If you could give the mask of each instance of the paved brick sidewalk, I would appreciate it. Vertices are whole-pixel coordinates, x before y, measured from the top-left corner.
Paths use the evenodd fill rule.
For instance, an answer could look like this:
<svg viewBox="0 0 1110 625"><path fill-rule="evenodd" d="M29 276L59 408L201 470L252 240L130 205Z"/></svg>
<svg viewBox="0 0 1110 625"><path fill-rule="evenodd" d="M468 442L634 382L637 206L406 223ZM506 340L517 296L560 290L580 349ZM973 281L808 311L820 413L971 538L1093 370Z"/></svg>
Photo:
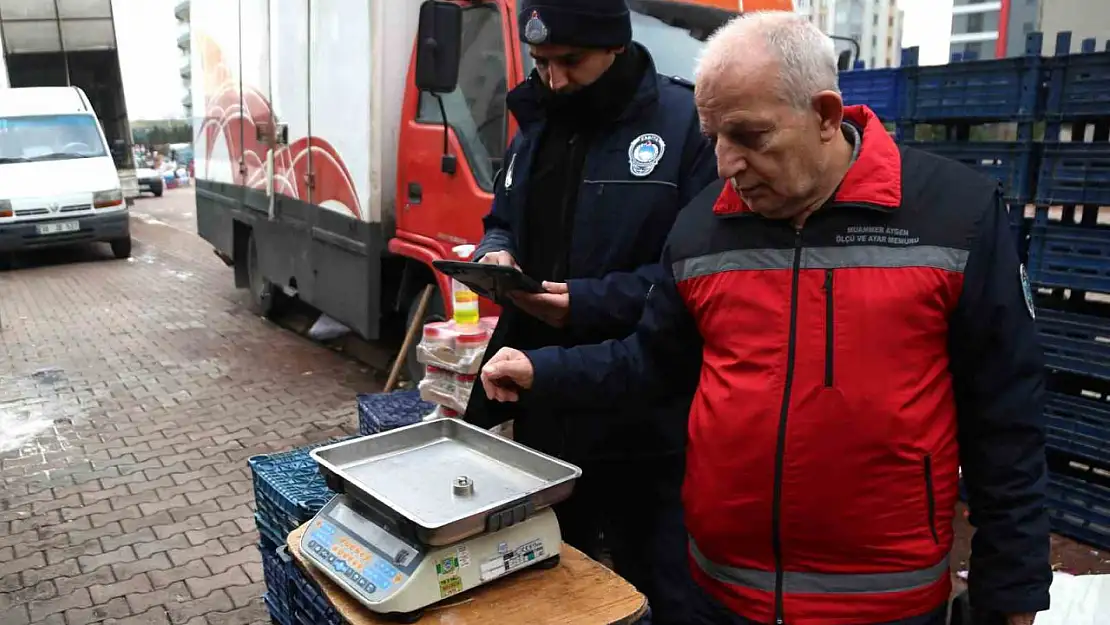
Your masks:
<svg viewBox="0 0 1110 625"><path fill-rule="evenodd" d="M230 273L195 235L133 218L137 249L131 262L110 260L106 248L30 258L32 266L49 257L67 259L0 273L0 589L0 621L3 625L114 623L232 624L269 622L260 598L263 591L247 457L354 432L354 393L372 389L374 378L364 367L249 314L232 286Z"/></svg>

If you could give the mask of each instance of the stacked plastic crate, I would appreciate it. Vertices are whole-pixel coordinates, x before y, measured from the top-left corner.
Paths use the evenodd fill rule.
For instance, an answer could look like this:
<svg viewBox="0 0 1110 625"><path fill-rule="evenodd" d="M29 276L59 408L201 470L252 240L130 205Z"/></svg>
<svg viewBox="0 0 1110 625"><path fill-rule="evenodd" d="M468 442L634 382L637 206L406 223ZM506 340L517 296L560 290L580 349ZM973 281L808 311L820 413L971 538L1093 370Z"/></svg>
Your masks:
<svg viewBox="0 0 1110 625"><path fill-rule="evenodd" d="M342 621L316 588L290 559L285 550L286 537L294 530L312 518L332 496L309 453L316 445L287 452L251 457L248 462L252 475L256 507L255 518L259 533L264 576L267 589L264 600L273 621L280 625L338 625Z"/></svg>
<svg viewBox="0 0 1110 625"><path fill-rule="evenodd" d="M910 48L903 51L898 135L903 143L961 162L1000 181L1009 209L1016 237L1023 248L1030 224L1024 219L1026 205L1032 199L1039 158L1039 144L1034 142L1034 126L1043 110L1045 94L1043 87L1046 76L1045 64L1040 54L1043 39L1041 33L1031 33L1026 37L1025 56L993 60L963 60L940 66L918 66L919 48ZM1016 124L1016 141L971 141L973 127L990 124ZM920 124L943 126L946 138L940 141L914 141L916 128Z"/></svg>
<svg viewBox="0 0 1110 625"><path fill-rule="evenodd" d="M847 105L867 105L886 125L899 121L902 87L902 72L896 68L864 69L863 61L858 61L852 71L844 72L839 75L839 85L844 101Z"/></svg>
<svg viewBox="0 0 1110 625"><path fill-rule="evenodd" d="M1036 190L1036 211L1029 249L1029 275L1037 291L1037 324L1049 371L1046 414L1049 422L1050 475L1049 494L1054 531L1110 550L1110 46L1098 53L1094 40L1083 41L1080 53L1071 54L1071 36L1064 32L1057 37L1056 56L1046 59L1049 72L1044 154Z"/></svg>

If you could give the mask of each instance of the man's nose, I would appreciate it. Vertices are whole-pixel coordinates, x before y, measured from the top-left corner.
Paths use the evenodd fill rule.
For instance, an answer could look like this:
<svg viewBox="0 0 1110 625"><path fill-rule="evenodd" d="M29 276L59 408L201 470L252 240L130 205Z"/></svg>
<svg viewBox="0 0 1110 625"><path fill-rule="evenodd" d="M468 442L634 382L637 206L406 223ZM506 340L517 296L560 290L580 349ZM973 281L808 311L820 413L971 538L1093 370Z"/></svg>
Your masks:
<svg viewBox="0 0 1110 625"><path fill-rule="evenodd" d="M566 71L553 62L549 69L548 75L549 87L551 90L556 92L560 91L569 84L569 78Z"/></svg>
<svg viewBox="0 0 1110 625"><path fill-rule="evenodd" d="M715 149L717 161L719 178L726 179L735 177L745 171L748 167L747 160L742 151L728 142L719 139L716 144Z"/></svg>

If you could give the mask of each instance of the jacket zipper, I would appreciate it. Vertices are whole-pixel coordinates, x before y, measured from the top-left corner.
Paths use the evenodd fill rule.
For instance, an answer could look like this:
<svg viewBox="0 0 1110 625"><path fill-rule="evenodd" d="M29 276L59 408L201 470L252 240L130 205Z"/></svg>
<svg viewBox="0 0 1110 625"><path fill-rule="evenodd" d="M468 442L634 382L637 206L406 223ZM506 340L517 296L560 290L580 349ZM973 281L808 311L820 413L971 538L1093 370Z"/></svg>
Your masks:
<svg viewBox="0 0 1110 625"><path fill-rule="evenodd" d="M781 527L782 484L783 477L787 419L793 379L796 344L798 296L802 247L802 232L800 228L795 230L794 258L793 262L790 309L787 366L776 448L775 475L773 488L772 529L772 544L775 562L775 625L785 625L783 590L783 582L784 578Z"/></svg>
<svg viewBox="0 0 1110 625"><path fill-rule="evenodd" d="M826 344L825 377L824 383L826 388L832 388L834 379L834 348L835 344L834 339L834 294L833 269L826 269L824 286L826 294Z"/></svg>
<svg viewBox="0 0 1110 625"><path fill-rule="evenodd" d="M567 197L566 190L578 182L572 171L567 178L566 184L560 217L560 221L566 231L570 205L570 199ZM565 273L569 273L569 259L570 253L568 249L568 253L560 256L559 260L555 262L553 279L556 281L565 281ZM577 133L571 135L568 141L569 149L566 156L573 162L576 158L577 152L580 148L578 140L580 135ZM577 202L580 191L575 194L574 201ZM567 246L571 246L571 241L568 239ZM585 163L582 168L585 169Z"/></svg>
<svg viewBox="0 0 1110 625"><path fill-rule="evenodd" d="M928 524L934 543L939 544L939 538L935 523L935 510L936 506L934 493L932 463L931 455L925 455L923 460L927 495Z"/></svg>

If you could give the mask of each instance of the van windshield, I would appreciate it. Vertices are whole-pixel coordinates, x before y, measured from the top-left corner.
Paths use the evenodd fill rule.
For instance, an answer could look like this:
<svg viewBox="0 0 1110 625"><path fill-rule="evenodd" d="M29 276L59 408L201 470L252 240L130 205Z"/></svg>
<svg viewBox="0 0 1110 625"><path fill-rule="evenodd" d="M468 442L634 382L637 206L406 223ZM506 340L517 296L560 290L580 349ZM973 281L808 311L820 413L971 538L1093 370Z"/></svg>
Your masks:
<svg viewBox="0 0 1110 625"><path fill-rule="evenodd" d="M692 81L697 58L705 42L714 31L736 15L736 13L711 7L688 4L671 0L628 0L631 11L631 20L634 40L648 49L655 63L657 72L669 76L676 76ZM534 67L534 62L525 47L524 58L526 72L530 73Z"/></svg>
<svg viewBox="0 0 1110 625"><path fill-rule="evenodd" d="M0 118L0 163L45 161L100 157L106 156L103 140L94 117L87 115L43 115L32 116Z"/></svg>

